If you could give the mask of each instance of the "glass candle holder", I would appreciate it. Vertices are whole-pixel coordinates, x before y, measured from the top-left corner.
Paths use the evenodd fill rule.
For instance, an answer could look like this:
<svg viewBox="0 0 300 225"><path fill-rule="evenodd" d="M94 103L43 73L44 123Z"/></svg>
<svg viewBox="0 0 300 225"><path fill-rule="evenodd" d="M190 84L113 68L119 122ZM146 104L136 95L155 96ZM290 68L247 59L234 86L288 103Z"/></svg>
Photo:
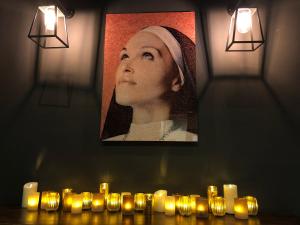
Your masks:
<svg viewBox="0 0 300 225"><path fill-rule="evenodd" d="M193 194L195 195L190 195L191 207L192 213L196 213L196 202L198 198L199 200L200 196L201 195Z"/></svg>
<svg viewBox="0 0 300 225"><path fill-rule="evenodd" d="M191 205L190 197L188 196L181 196L179 199L180 205L179 207L179 211L180 215L185 216L190 216L192 214Z"/></svg>
<svg viewBox="0 0 300 225"><path fill-rule="evenodd" d="M82 213L82 205L83 201L82 196L81 194L73 194L72 199L72 204L71 213L73 214L77 214Z"/></svg>
<svg viewBox="0 0 300 225"><path fill-rule="evenodd" d="M109 195L108 193L107 202L107 207L108 211L114 212L115 211L119 211L120 209L120 194L118 193L110 193Z"/></svg>
<svg viewBox="0 0 300 225"><path fill-rule="evenodd" d="M105 194L105 199L106 201L109 193L109 183L100 183L99 189L99 193L101 193Z"/></svg>
<svg viewBox="0 0 300 225"><path fill-rule="evenodd" d="M145 208L146 200L145 202L145 197L144 193L136 193L134 196L134 200L135 210L139 211L143 211Z"/></svg>
<svg viewBox="0 0 300 225"><path fill-rule="evenodd" d="M56 211L58 209L60 201L60 194L57 192L49 192L48 195L48 200L46 206L46 211Z"/></svg>
<svg viewBox="0 0 300 225"><path fill-rule="evenodd" d="M131 195L131 192L121 192L121 206L122 208L123 200L123 196L126 195Z"/></svg>
<svg viewBox="0 0 300 225"><path fill-rule="evenodd" d="M248 210L247 199L245 198L235 198L234 201L234 212L235 218L240 219L248 219Z"/></svg>
<svg viewBox="0 0 300 225"><path fill-rule="evenodd" d="M122 211L122 215L133 215L135 206L135 201L133 196L131 195L124 195L123 198L123 202L121 210Z"/></svg>
<svg viewBox="0 0 300 225"><path fill-rule="evenodd" d="M68 212L70 212L72 207L72 198L74 193L70 192L68 192L64 194L64 197L62 201L63 207L63 211Z"/></svg>
<svg viewBox="0 0 300 225"><path fill-rule="evenodd" d="M231 184L224 184L223 186L224 192L224 196L226 207L226 213L230 214L234 214L234 199L238 197L237 189L237 185Z"/></svg>
<svg viewBox="0 0 300 225"><path fill-rule="evenodd" d="M165 198L167 195L167 191L165 190L159 190L155 192L153 196L153 210L157 212L164 212L165 204Z"/></svg>
<svg viewBox="0 0 300 225"><path fill-rule="evenodd" d="M207 218L209 215L209 210L208 199L204 198L198 198L196 201L196 217L201 218Z"/></svg>
<svg viewBox="0 0 300 225"><path fill-rule="evenodd" d="M27 195L27 209L31 211L37 211L38 209L40 194L39 192L33 192L35 193L31 193Z"/></svg>
<svg viewBox="0 0 300 225"><path fill-rule="evenodd" d="M48 193L51 191L43 191L41 195L41 203L40 207L43 211L44 210L46 209L46 205L48 201Z"/></svg>
<svg viewBox="0 0 300 225"><path fill-rule="evenodd" d="M224 216L226 213L226 208L225 201L223 197L214 197L212 203L211 207L213 215L216 216Z"/></svg>
<svg viewBox="0 0 300 225"><path fill-rule="evenodd" d="M255 216L256 215L258 214L258 206L257 199L255 197L249 196L244 197L247 199L248 210L248 214L251 215Z"/></svg>
<svg viewBox="0 0 300 225"><path fill-rule="evenodd" d="M70 193L74 190L70 188L64 188L62 191L62 201L64 198L66 193Z"/></svg>
<svg viewBox="0 0 300 225"><path fill-rule="evenodd" d="M101 193L93 193L92 196L92 201L91 210L94 212L103 212L105 208L105 194Z"/></svg>
<svg viewBox="0 0 300 225"><path fill-rule="evenodd" d="M175 196L166 196L165 201L165 215L170 216L176 215L175 214Z"/></svg>
<svg viewBox="0 0 300 225"><path fill-rule="evenodd" d="M210 212L212 211L211 208L212 202L214 197L217 197L218 193L217 186L210 185L209 187L208 185L207 193L207 197L209 206L209 210Z"/></svg>
<svg viewBox="0 0 300 225"><path fill-rule="evenodd" d="M82 204L82 208L83 210L88 209L90 209L92 204L92 194L89 192L82 192L81 195L82 195L82 199L83 203Z"/></svg>
<svg viewBox="0 0 300 225"><path fill-rule="evenodd" d="M146 215L150 215L152 214L153 200L153 194L149 193L147 193L144 195L145 199L145 207L144 214Z"/></svg>
<svg viewBox="0 0 300 225"><path fill-rule="evenodd" d="M179 198L182 196L179 194L173 194L173 195L175 198L175 213L179 213L179 209L180 203Z"/></svg>

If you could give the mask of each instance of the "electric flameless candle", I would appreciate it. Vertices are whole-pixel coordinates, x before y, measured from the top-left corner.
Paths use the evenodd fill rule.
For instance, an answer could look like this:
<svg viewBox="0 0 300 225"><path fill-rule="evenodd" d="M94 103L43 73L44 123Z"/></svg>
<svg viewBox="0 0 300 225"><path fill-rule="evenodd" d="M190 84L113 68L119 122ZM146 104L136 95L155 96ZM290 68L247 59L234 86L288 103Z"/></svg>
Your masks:
<svg viewBox="0 0 300 225"><path fill-rule="evenodd" d="M27 209L31 211L37 211L38 209L40 194L39 192L34 192L36 193L31 193L27 195Z"/></svg>
<svg viewBox="0 0 300 225"><path fill-rule="evenodd" d="M120 194L118 193L110 193L109 195L108 193L107 202L107 207L108 211L119 211L120 209Z"/></svg>
<svg viewBox="0 0 300 225"><path fill-rule="evenodd" d="M93 193L92 196L92 211L95 212L100 212L104 211L105 207L105 194L101 193Z"/></svg>
<svg viewBox="0 0 300 225"><path fill-rule="evenodd" d="M255 197L249 196L244 197L247 199L248 210L248 214L251 215L255 216L256 214L257 216L258 210L258 206L257 199Z"/></svg>
<svg viewBox="0 0 300 225"><path fill-rule="evenodd" d="M153 210L157 212L164 212L165 206L165 199L167 195L167 191L165 190L159 190L155 192L153 198Z"/></svg>
<svg viewBox="0 0 300 225"><path fill-rule="evenodd" d="M207 218L209 214L208 200L205 198L198 198L196 201L196 217L201 218Z"/></svg>
<svg viewBox="0 0 300 225"><path fill-rule="evenodd" d="M248 219L248 210L247 199L245 198L235 198L234 201L234 212L235 218L240 219Z"/></svg>
<svg viewBox="0 0 300 225"><path fill-rule="evenodd" d="M82 213L82 209L83 199L81 194L73 194L72 199L72 204L71 213L73 214L77 214Z"/></svg>
<svg viewBox="0 0 300 225"><path fill-rule="evenodd" d="M123 202L121 212L122 210L122 215L133 215L134 211L134 205L135 205L134 201L134 197L131 195L124 195L123 198Z"/></svg>
<svg viewBox="0 0 300 225"><path fill-rule="evenodd" d="M48 196L47 199L46 208L45 206L46 211L56 211L58 209L60 201L60 194L57 192L49 192L47 196Z"/></svg>
<svg viewBox="0 0 300 225"><path fill-rule="evenodd" d="M107 199L109 192L109 184L107 183L100 183L99 190L99 192L105 194L105 198L107 201Z"/></svg>
<svg viewBox="0 0 300 225"><path fill-rule="evenodd" d="M23 208L27 208L28 200L28 195L33 194L31 193L35 193L37 192L38 184L37 182L32 182L24 184L23 189L22 202L22 206Z"/></svg>
<svg viewBox="0 0 300 225"><path fill-rule="evenodd" d="M181 196L179 199L180 205L179 207L179 211L180 215L185 216L190 216L192 214L191 205L190 197L188 196Z"/></svg>
<svg viewBox="0 0 300 225"><path fill-rule="evenodd" d="M70 192L67 193L66 194L65 192L64 197L62 201L63 207L63 211L68 212L70 212L72 208L72 198L74 193Z"/></svg>
<svg viewBox="0 0 300 225"><path fill-rule="evenodd" d="M90 192L82 192L81 195L82 193L82 198L83 202L82 205L82 209L90 209L92 204L92 196Z"/></svg>
<svg viewBox="0 0 300 225"><path fill-rule="evenodd" d="M234 199L238 197L237 188L237 186L233 184L224 184L223 186L224 192L224 196L226 207L226 213L233 214L234 214Z"/></svg>
<svg viewBox="0 0 300 225"><path fill-rule="evenodd" d="M175 214L175 196L166 196L165 201L165 215L170 216L176 215Z"/></svg>
<svg viewBox="0 0 300 225"><path fill-rule="evenodd" d="M200 195L197 195L193 194L195 195L190 195L191 207L192 213L196 213L196 203L197 199L201 198L200 197Z"/></svg>
<svg viewBox="0 0 300 225"><path fill-rule="evenodd" d="M139 211L143 211L145 208L146 200L145 202L145 197L144 193L136 193L134 196L135 210Z"/></svg>
<svg viewBox="0 0 300 225"><path fill-rule="evenodd" d="M210 187L209 185L207 191L207 195L209 206L209 210L211 213L211 206L214 196L215 198L218 194L218 191L216 186L214 186L210 185Z"/></svg>
<svg viewBox="0 0 300 225"><path fill-rule="evenodd" d="M214 197L212 203L211 207L213 215L216 216L224 216L226 213L226 208L225 201L223 197Z"/></svg>

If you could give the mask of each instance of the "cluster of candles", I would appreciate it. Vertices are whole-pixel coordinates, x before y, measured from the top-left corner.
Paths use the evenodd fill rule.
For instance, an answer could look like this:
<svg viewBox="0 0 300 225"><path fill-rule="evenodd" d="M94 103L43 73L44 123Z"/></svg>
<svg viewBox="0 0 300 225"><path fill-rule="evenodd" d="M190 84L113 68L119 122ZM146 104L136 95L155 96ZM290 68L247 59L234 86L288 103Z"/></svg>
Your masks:
<svg viewBox="0 0 300 225"><path fill-rule="evenodd" d="M178 213L183 216L189 216L193 214L198 218L207 218L210 212L215 216L223 216L226 214L234 214L237 219L248 219L248 216L255 216L258 212L258 204L256 198L249 196L238 198L237 190L237 186L232 184L227 184L223 185L224 193L224 197L218 196L218 190L216 186L208 186L207 193L207 198L204 198L199 195L194 195L184 196L177 194L168 197L166 190L159 190L154 193L137 193L133 195L129 192L115 193L109 193L109 183L102 183L100 184L98 193L83 192L79 194L73 192L71 188L62 189L62 196L58 192L46 191L42 192L40 201L40 193L37 191L38 183L32 182L24 185L23 192L22 207L32 211L37 211L40 204L40 209L48 211L57 211L61 202L63 212L70 212L73 214L78 214L85 210L90 210L93 212L102 212L106 209L110 212L122 211L122 215L133 215L136 210L150 215L153 211L164 213L168 216L172 216Z"/></svg>

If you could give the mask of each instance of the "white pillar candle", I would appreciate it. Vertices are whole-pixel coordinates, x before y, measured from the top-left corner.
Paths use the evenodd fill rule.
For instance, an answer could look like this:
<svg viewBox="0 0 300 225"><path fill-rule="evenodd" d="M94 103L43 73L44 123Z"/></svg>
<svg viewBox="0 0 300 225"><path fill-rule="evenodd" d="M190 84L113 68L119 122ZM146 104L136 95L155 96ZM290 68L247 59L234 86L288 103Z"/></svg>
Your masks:
<svg viewBox="0 0 300 225"><path fill-rule="evenodd" d="M167 191L165 190L159 190L154 193L153 202L153 210L157 212L164 212L165 208L165 199L167 195Z"/></svg>
<svg viewBox="0 0 300 225"><path fill-rule="evenodd" d="M39 201L40 193L38 192L34 192L36 193L32 193L28 195L28 199L27 210L36 211L38 210Z"/></svg>
<svg viewBox="0 0 300 225"><path fill-rule="evenodd" d="M226 213L230 214L234 214L234 199L238 197L237 190L237 186L233 184L224 184L223 186L224 192L224 196L226 208Z"/></svg>
<svg viewBox="0 0 300 225"><path fill-rule="evenodd" d="M28 195L32 194L37 192L38 184L37 182L29 182L31 183L26 183L23 187L22 205L22 208L27 208L28 204Z"/></svg>

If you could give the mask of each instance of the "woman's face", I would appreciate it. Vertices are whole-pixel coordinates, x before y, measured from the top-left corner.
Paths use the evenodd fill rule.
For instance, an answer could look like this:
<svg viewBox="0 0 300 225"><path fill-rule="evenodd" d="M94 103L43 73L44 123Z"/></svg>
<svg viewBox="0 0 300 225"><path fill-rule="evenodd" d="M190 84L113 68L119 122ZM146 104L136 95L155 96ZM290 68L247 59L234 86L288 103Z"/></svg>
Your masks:
<svg viewBox="0 0 300 225"><path fill-rule="evenodd" d="M171 90L172 83L177 71L177 67L168 49L162 41L158 37L151 33L143 31L134 35L127 43L120 53L120 63L117 69L116 76L116 100L118 104L126 106L142 106L148 104L154 104L162 100L165 94Z"/></svg>

